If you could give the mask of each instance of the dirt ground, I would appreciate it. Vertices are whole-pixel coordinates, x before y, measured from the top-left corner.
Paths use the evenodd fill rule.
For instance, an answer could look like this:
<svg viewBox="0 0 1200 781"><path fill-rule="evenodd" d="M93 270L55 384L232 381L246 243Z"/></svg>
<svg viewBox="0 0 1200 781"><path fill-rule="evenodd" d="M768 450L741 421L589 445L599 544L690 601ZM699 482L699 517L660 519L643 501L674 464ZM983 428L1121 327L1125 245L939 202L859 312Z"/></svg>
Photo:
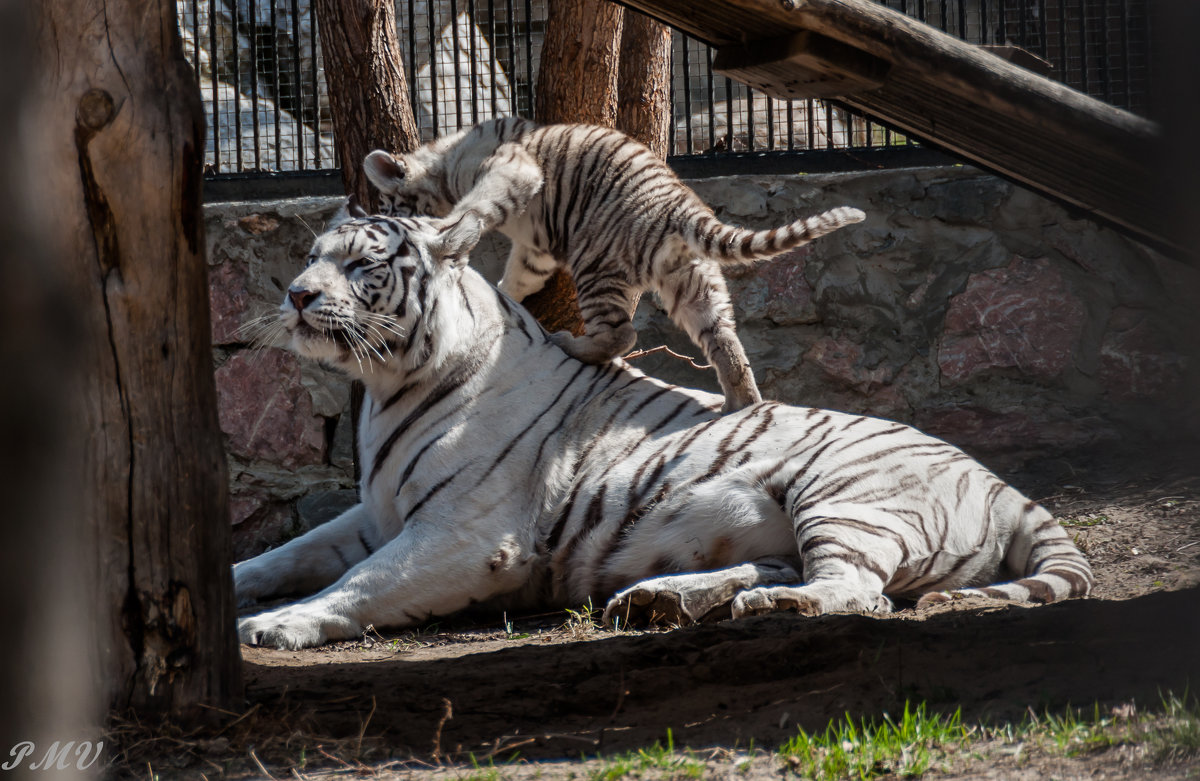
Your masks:
<svg viewBox="0 0 1200 781"><path fill-rule="evenodd" d="M736 757L754 757L753 748L771 749L796 734L797 726L820 731L833 719L898 713L907 699L947 713L961 707L963 722L993 724L1068 706L1154 708L1164 692L1200 691L1200 460L1159 453L1094 460L1064 459L1036 464L1006 478L1053 510L1088 556L1099 581L1093 598L1040 607L964 601L917 613L910 605L887 617L778 615L672 630L615 633L598 628L581 615L487 616L446 620L417 632L370 634L362 640L293 653L243 646L247 707L212 732L150 742L122 756L123 767L195 777L245 774L318 778L321 774L402 775L418 771L450 777L498 777L478 772L490 762L504 763L504 776L562 778L595 775L580 756L613 755L670 739L705 758L704 776L779 776L778 763L767 756L737 766ZM1155 767L1119 747L1078 759L1055 759L1047 766L998 754L951 773L958 778L1178 778L1200 776L1200 759ZM515 754L531 765L510 764Z"/></svg>

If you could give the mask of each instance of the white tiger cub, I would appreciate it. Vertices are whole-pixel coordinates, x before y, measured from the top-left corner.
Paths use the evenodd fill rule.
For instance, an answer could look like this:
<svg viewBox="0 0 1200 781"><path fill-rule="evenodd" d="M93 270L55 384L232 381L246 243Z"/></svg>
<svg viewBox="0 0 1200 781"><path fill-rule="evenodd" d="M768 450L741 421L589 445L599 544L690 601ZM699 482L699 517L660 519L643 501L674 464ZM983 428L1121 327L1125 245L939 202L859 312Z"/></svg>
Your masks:
<svg viewBox="0 0 1200 781"><path fill-rule="evenodd" d="M605 600L609 623L656 619L679 623L780 610L813 613L890 610L890 597L944 598L939 591L1038 602L1085 596L1094 582L1088 564L1050 514L954 447L892 421L765 402L724 417L717 413L719 396L664 384L617 361L600 365L580 363L559 349L533 318L467 266L465 253L479 237L481 222L468 215L456 221L375 217L350 221L316 239L307 267L288 288L280 313L296 353L339 367L367 386L360 420L361 504L297 539L234 567L236 590L240 602L303 592L308 598L239 621L241 641L294 649L358 636L367 625L403 627L500 597L513 606L560 607Z"/></svg>
<svg viewBox="0 0 1200 781"><path fill-rule="evenodd" d="M773 230L756 232L726 225L647 148L617 130L585 125L538 125L516 117L489 121L439 139L397 159L383 150L372 152L364 161L364 172L381 193L380 212L391 215L425 214L443 217L472 209L481 215L486 229L497 228L513 240L500 288L516 302L541 289L556 267L567 268L573 277L586 333L577 337L565 332L551 336L566 352L587 363L603 363L632 349L637 337L630 319L642 291L657 291L670 318L687 333L714 367L725 396L724 411L731 412L762 400L735 328L732 307L720 265L767 258L865 218L860 210L842 206Z"/></svg>

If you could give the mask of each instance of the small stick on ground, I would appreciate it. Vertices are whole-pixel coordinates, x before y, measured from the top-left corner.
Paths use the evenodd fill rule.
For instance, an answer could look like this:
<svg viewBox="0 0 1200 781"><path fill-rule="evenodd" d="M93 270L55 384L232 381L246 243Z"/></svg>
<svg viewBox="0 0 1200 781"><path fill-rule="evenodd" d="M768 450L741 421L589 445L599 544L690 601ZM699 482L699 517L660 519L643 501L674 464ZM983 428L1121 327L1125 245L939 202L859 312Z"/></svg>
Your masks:
<svg viewBox="0 0 1200 781"><path fill-rule="evenodd" d="M441 739L444 726L446 722L452 718L452 706L451 701L447 698L442 698L444 709L443 715L439 720L436 728L433 743L433 758L440 763L443 761L443 755L441 749Z"/></svg>
<svg viewBox="0 0 1200 781"><path fill-rule="evenodd" d="M661 345L650 349L632 351L623 357L626 361L634 360L656 352L664 352L673 357L687 362L694 368L701 370L706 370L714 368L709 364L697 364L692 357L680 354L675 352L665 345Z"/></svg>

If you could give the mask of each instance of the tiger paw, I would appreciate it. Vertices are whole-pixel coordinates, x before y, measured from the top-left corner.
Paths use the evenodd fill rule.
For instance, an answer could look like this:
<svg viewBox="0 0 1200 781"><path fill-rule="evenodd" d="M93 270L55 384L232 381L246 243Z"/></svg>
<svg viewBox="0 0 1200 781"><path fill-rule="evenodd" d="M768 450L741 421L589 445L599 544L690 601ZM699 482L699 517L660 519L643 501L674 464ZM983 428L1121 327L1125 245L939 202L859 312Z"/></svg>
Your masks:
<svg viewBox="0 0 1200 781"><path fill-rule="evenodd" d="M802 596L799 589L780 587L775 588L757 588L744 591L735 597L732 604L732 616L738 618L776 612L796 612L804 615L815 616L825 612L818 600Z"/></svg>
<svg viewBox="0 0 1200 781"><path fill-rule="evenodd" d="M345 617L332 614L308 605L294 605L244 618L238 621L238 632L239 642L250 645L274 647L283 650L297 650L321 645L329 641L356 637L362 629Z"/></svg>
<svg viewBox="0 0 1200 781"><path fill-rule="evenodd" d="M640 584L623 590L610 599L604 610L603 619L605 625L614 627L627 626L684 626L694 623L694 619L685 611L680 594L675 592L650 588Z"/></svg>

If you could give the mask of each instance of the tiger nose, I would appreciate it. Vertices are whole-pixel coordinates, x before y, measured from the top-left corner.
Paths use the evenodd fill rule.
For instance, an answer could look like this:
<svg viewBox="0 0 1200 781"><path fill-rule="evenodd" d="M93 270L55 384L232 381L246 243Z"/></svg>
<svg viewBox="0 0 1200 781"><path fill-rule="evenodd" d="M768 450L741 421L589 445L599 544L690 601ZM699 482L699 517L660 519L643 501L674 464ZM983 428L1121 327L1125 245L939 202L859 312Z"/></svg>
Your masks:
<svg viewBox="0 0 1200 781"><path fill-rule="evenodd" d="M319 293L305 289L299 288L289 288L287 292L288 297L297 311L302 311L318 297Z"/></svg>

